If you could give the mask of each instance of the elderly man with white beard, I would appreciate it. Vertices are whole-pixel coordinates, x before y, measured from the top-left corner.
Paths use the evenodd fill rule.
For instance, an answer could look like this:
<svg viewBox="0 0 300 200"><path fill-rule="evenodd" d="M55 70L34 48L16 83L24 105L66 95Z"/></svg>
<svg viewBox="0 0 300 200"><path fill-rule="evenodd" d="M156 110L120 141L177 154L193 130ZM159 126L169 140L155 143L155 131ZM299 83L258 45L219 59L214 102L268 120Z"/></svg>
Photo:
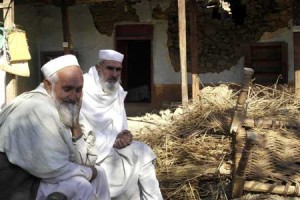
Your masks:
<svg viewBox="0 0 300 200"><path fill-rule="evenodd" d="M111 197L111 199L117 200L136 200L140 199L149 200L159 200L163 199L155 172L155 164L156 157L150 147L142 142L132 141L132 135L127 126L127 119L124 104L124 100L127 93L123 89L120 84L120 80L122 67L122 63L124 55L113 50L108 49L99 51L99 61L97 65L90 68L88 72L84 74L83 100L82 105L81 114L89 122L91 131L93 131L96 137L96 144L98 156L97 163L104 168L107 175Z"/></svg>
<svg viewBox="0 0 300 200"><path fill-rule="evenodd" d="M29 200L33 199L42 200L48 199L89 200L108 200L110 197L106 174L102 168L94 165L97 158L94 147L94 138L91 132L84 132L79 125L79 111L81 107L83 80L82 72L75 56L71 55L64 55L48 62L41 69L45 79L36 89L19 96L6 106L0 115L0 199L11 200Z"/></svg>

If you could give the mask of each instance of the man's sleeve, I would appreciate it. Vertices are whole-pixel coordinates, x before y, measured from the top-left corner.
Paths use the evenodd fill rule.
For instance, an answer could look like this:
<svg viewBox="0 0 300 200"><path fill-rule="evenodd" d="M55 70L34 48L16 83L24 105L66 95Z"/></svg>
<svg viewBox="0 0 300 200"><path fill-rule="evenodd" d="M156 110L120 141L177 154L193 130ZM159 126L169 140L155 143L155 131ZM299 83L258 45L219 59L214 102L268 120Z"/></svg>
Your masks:
<svg viewBox="0 0 300 200"><path fill-rule="evenodd" d="M71 136L61 124L57 110L44 98L38 96L24 102L13 110L8 116L1 128L1 131L6 131L10 134L7 134L5 151L10 162L19 166L33 175L40 178L44 179L45 181L55 183L64 180L66 180L74 176L80 176L87 177L78 164L70 161L74 155L72 155L72 149L68 143L71 142Z"/></svg>
<svg viewBox="0 0 300 200"><path fill-rule="evenodd" d="M76 162L81 164L90 165L95 165L97 158L97 152L95 144L95 138L94 133L83 115L81 115L80 118L81 130L83 134L83 136L78 140L74 142L73 142L75 150L75 154Z"/></svg>

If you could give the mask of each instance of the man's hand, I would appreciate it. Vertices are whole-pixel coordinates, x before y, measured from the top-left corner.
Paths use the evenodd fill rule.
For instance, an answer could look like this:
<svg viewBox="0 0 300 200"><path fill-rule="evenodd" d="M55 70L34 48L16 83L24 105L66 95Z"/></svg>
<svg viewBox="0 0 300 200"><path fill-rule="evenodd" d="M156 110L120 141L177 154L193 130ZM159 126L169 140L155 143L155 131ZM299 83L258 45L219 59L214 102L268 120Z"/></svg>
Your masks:
<svg viewBox="0 0 300 200"><path fill-rule="evenodd" d="M119 149L123 148L131 144L133 136L129 130L124 130L117 135L114 145L113 146L113 147Z"/></svg>

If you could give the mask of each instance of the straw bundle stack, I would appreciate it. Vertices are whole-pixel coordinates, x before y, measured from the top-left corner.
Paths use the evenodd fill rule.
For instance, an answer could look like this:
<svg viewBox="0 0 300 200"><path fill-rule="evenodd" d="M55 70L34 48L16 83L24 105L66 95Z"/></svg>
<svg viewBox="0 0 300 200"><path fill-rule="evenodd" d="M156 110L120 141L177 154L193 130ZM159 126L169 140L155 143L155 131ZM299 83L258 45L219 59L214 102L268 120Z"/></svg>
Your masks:
<svg viewBox="0 0 300 200"><path fill-rule="evenodd" d="M161 111L157 114L147 114L143 116L142 121L150 123L137 131L135 135L136 139L143 141L152 147L157 156L157 172L164 198L169 199L230 199L231 185L231 179L230 175L220 174L220 167L225 163L231 163L234 151L234 146L232 142L235 136L230 134L230 124L236 103L238 92L236 85L226 85L224 84L217 87L206 87L201 90L201 97L199 101L195 102L190 102L186 107L176 106ZM247 117L256 118L264 118L280 120L292 121L300 124L299 118L300 114L300 101L294 98L294 92L286 86L279 88L277 85L269 87L251 84L247 103ZM287 151L279 156L268 154L268 160L274 160L275 165L272 165L268 161L268 169L272 168L277 169L266 171L270 173L262 173L262 163L258 162L262 157L262 149L256 148L253 154L247 172L247 177L260 181L269 181L271 180L279 182L284 180L293 183L299 178L295 178L295 174L290 173L291 176L279 176L278 174L285 173L289 170L296 170L293 172L298 172L294 165L287 170L281 161L280 167L274 168L277 161L284 159L282 155L290 155L291 158L287 159L291 164L292 157L300 152L299 150L281 148L281 151ZM276 135L292 134L295 140L295 131L283 127L278 130L271 130L267 134ZM266 134L267 130L256 127L255 130L258 133ZM279 141L279 139L270 141L268 147ZM248 195L243 199L251 199ZM264 199L261 195L258 199Z"/></svg>
<svg viewBox="0 0 300 200"><path fill-rule="evenodd" d="M148 126L143 127L137 135L137 139L143 141L152 147L157 156L157 173L165 199L198 199L202 196L209 196L213 193L217 193L215 189L209 187L209 185L216 185L215 180L219 180L221 175L218 170L222 162L230 160L231 150L231 137L229 134L229 128L231 116L235 102L234 99L235 93L225 85L217 87L207 87L201 91L201 99L197 102L192 102L186 107L175 107L164 111L160 111L159 115L155 114L149 114L145 116L143 120L152 123ZM204 183L198 186L199 180L207 179L213 182L208 185ZM225 182L218 186L221 191L223 191L223 184L227 184L227 177L220 178Z"/></svg>

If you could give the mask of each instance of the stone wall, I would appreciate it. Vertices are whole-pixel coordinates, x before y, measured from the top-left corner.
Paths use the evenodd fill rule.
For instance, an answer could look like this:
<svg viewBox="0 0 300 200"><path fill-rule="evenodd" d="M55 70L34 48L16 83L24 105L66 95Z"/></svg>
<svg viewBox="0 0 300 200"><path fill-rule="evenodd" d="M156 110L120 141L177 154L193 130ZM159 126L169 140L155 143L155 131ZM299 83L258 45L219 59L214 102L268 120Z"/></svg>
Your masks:
<svg viewBox="0 0 300 200"><path fill-rule="evenodd" d="M224 0L229 4L230 10L224 10L218 0L203 0L197 1L198 59L200 73L215 72L219 73L234 66L243 55L248 43L258 41L264 32L273 32L280 28L287 27L289 21L292 17L292 0L253 0L249 1L245 0L241 1L229 0ZM139 18L136 11L131 4L127 4L122 0L118 0L94 4L90 6L90 10L93 16L94 22L96 27L101 34L112 35L115 23L125 21L139 22ZM152 16L154 20L161 19L168 20L168 46L170 58L175 72L180 71L180 61L178 39L178 18L177 1L171 1L168 9L164 10L157 5L152 11ZM189 9L187 0L186 4L187 32L187 64L188 70L190 73L189 23Z"/></svg>
<svg viewBox="0 0 300 200"><path fill-rule="evenodd" d="M135 22L139 21L139 17L137 16L136 11L133 7L128 4L126 4L124 0L114 0L116 1L111 1L99 3L90 6L90 10L92 14L94 21L95 26L99 32L99 33L104 34L108 36L112 35L114 29L114 25L119 22L126 21L131 21Z"/></svg>
<svg viewBox="0 0 300 200"><path fill-rule="evenodd" d="M197 1L198 52L199 72L203 73L210 72L221 72L229 68L237 63L240 57L244 55L244 51L248 43L258 41L264 32L273 32L280 28L288 26L288 22L292 17L292 0L260 0L242 1L226 0L233 2L245 2L245 5L230 5L231 10L231 14L219 7L218 12L219 16L215 14L214 6L208 6L210 2L204 1ZM167 12L169 21L168 34L168 46L172 64L175 71L180 71L178 36L177 1L172 1ZM189 43L189 9L186 5L187 21L187 66L189 72L190 61L189 57L190 53ZM241 12L244 8L246 12Z"/></svg>

